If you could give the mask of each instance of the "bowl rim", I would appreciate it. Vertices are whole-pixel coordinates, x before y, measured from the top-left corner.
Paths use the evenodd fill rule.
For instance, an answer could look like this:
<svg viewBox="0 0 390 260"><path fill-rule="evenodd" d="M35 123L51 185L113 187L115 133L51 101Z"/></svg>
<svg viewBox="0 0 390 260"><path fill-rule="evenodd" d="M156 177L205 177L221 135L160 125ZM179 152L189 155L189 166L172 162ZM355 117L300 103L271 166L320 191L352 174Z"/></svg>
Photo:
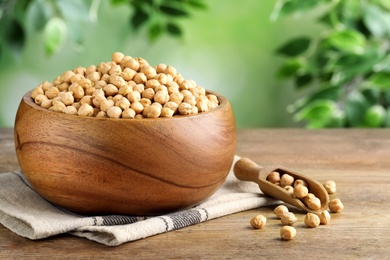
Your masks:
<svg viewBox="0 0 390 260"><path fill-rule="evenodd" d="M105 120L118 121L116 120L123 121L145 121L160 120L158 121L165 120L175 120L187 118L191 118L204 116L222 109L224 109L228 106L230 106L228 99L224 96L213 91L206 90L206 94L213 94L218 98L219 104L217 107L207 111L189 115L175 115L171 117L146 118L111 118L107 117L103 118L99 118L91 116L83 116L67 114L47 109L40 106L34 102L31 96L32 90L31 90L24 94L22 98L22 102L23 102L32 108L38 110L42 111L46 113L53 113L58 116L63 116L69 118L69 117L74 118L80 118L84 120L86 119L107 121Z"/></svg>

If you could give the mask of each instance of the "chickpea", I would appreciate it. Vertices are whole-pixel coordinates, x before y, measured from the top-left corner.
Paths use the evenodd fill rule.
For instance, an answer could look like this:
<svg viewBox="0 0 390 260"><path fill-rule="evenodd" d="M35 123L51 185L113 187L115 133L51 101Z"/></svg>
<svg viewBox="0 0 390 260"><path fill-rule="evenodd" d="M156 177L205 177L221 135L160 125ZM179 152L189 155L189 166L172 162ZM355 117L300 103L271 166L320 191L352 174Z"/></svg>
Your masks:
<svg viewBox="0 0 390 260"><path fill-rule="evenodd" d="M76 68L72 71L76 74L79 74L83 76L85 75L86 69L82 67L81 68L80 66Z"/></svg>
<svg viewBox="0 0 390 260"><path fill-rule="evenodd" d="M84 75L79 74L75 74L71 77L70 82L71 83L73 83L71 84L78 82L80 80L85 78Z"/></svg>
<svg viewBox="0 0 390 260"><path fill-rule="evenodd" d="M335 199L330 200L329 204L329 208L331 212L335 213L339 213L340 212L344 209L344 205L343 204L339 198L335 198Z"/></svg>
<svg viewBox="0 0 390 260"><path fill-rule="evenodd" d="M180 85L180 90L187 90L192 87L192 83L191 82L187 80L182 80L184 81L180 82L179 87Z"/></svg>
<svg viewBox="0 0 390 260"><path fill-rule="evenodd" d="M112 61L116 63L116 64L120 64L122 59L124 58L124 54L120 52L114 52L112 55Z"/></svg>
<svg viewBox="0 0 390 260"><path fill-rule="evenodd" d="M130 108L130 102L127 98L123 97L115 103L115 107L116 106L122 109L123 110L127 109L125 108Z"/></svg>
<svg viewBox="0 0 390 260"><path fill-rule="evenodd" d="M110 69L108 73L110 75L115 74L119 74L123 71L122 70L121 66L114 63L113 65L112 63Z"/></svg>
<svg viewBox="0 0 390 260"><path fill-rule="evenodd" d="M86 76L87 75L93 72L96 72L97 71L97 67L95 65L91 65L87 67L85 71Z"/></svg>
<svg viewBox="0 0 390 260"><path fill-rule="evenodd" d="M306 204L310 209L315 210L319 210L321 207L321 203L320 199L314 196L306 200Z"/></svg>
<svg viewBox="0 0 390 260"><path fill-rule="evenodd" d="M43 94L37 94L34 100L34 101L37 105L41 105L41 104L44 100L48 100L48 97Z"/></svg>
<svg viewBox="0 0 390 260"><path fill-rule="evenodd" d="M72 89L73 95L75 100L79 100L82 99L85 94L85 92L83 88L81 86L77 85Z"/></svg>
<svg viewBox="0 0 390 260"><path fill-rule="evenodd" d="M80 107L78 111L78 115L81 116L89 116L89 117L93 116L94 110L92 106L87 103L83 103Z"/></svg>
<svg viewBox="0 0 390 260"><path fill-rule="evenodd" d="M156 69L156 72L159 73L164 73L165 68L166 70L167 65L165 64L158 64L155 69Z"/></svg>
<svg viewBox="0 0 390 260"><path fill-rule="evenodd" d="M94 87L97 89L101 89L108 84L107 83L107 82L102 80L98 80L100 81L95 82Z"/></svg>
<svg viewBox="0 0 390 260"><path fill-rule="evenodd" d="M99 73L100 72L95 71L93 72L92 72L87 75L87 79L88 79L92 82L96 82L100 80L101 76Z"/></svg>
<svg viewBox="0 0 390 260"><path fill-rule="evenodd" d="M68 106L66 107L65 107L63 111L65 114L75 115L79 114L78 113L77 109L73 106Z"/></svg>
<svg viewBox="0 0 390 260"><path fill-rule="evenodd" d="M129 108L127 108L123 110L122 114L122 118L129 118L133 119L135 117L136 113L133 109Z"/></svg>
<svg viewBox="0 0 390 260"><path fill-rule="evenodd" d="M196 107L197 107L199 111L204 112L208 111L209 109L208 100L206 99L207 100L203 99L201 99L196 103Z"/></svg>
<svg viewBox="0 0 390 260"><path fill-rule="evenodd" d="M326 210L319 213L317 213L315 214L319 217L320 221L320 225L321 224L325 225L328 224L331 218L331 217L328 211Z"/></svg>
<svg viewBox="0 0 390 260"><path fill-rule="evenodd" d="M178 104L174 102L170 101L169 101L164 104L164 108L168 108L174 112L176 112L178 108Z"/></svg>
<svg viewBox="0 0 390 260"><path fill-rule="evenodd" d="M53 106L49 107L49 110L57 112L63 112L66 107L65 104L58 100L54 99L52 101L52 105Z"/></svg>
<svg viewBox="0 0 390 260"><path fill-rule="evenodd" d="M161 85L159 81L155 79L148 79L150 80L146 81L145 86L146 88L150 88L154 89L159 86Z"/></svg>
<svg viewBox="0 0 390 260"><path fill-rule="evenodd" d="M323 184L323 185L326 190L328 193L329 194L334 194L336 191L336 183L334 181L330 180L329 180L327 181Z"/></svg>
<svg viewBox="0 0 390 260"><path fill-rule="evenodd" d="M35 88L31 93L31 96L34 100L38 94L44 94L44 92L42 88L43 87L39 87L39 86Z"/></svg>
<svg viewBox="0 0 390 260"><path fill-rule="evenodd" d="M122 114L122 109L120 107L114 106L112 106L108 108L107 113L108 117L113 118L120 118L120 117Z"/></svg>
<svg viewBox="0 0 390 260"><path fill-rule="evenodd" d="M160 84L164 85L168 83L168 78L166 74L160 73L156 75L155 78Z"/></svg>
<svg viewBox="0 0 390 260"><path fill-rule="evenodd" d="M51 86L53 87L51 87L47 90L45 91L45 95L50 99L52 99L58 96L59 90L57 87Z"/></svg>
<svg viewBox="0 0 390 260"><path fill-rule="evenodd" d="M182 101L184 98L183 94L179 92L176 92L169 95L169 101L172 101L178 104L179 105Z"/></svg>
<svg viewBox="0 0 390 260"><path fill-rule="evenodd" d="M256 215L258 216L253 217L250 221L251 226L254 228L258 229L262 229L266 224L266 220L267 220L265 216L261 215Z"/></svg>
<svg viewBox="0 0 390 260"><path fill-rule="evenodd" d="M272 183L280 182L280 173L276 171L272 171L274 172L269 173L267 177L267 180L271 182Z"/></svg>
<svg viewBox="0 0 390 260"><path fill-rule="evenodd" d="M276 216L277 218L281 218L281 217L285 212L289 212L288 208L284 205L280 205L276 207L273 211L273 212Z"/></svg>
<svg viewBox="0 0 390 260"><path fill-rule="evenodd" d="M179 86L176 82L172 81L171 81L167 83L168 94L171 94L175 92L179 92Z"/></svg>
<svg viewBox="0 0 390 260"><path fill-rule="evenodd" d="M175 75L176 77L177 72L175 68L171 66L166 66L166 67L163 72L163 73L168 74L174 77Z"/></svg>
<svg viewBox="0 0 390 260"><path fill-rule="evenodd" d="M135 71L138 71L139 67L139 63L138 60L135 59L135 58L131 58L133 59L128 60L125 65L125 67L129 68Z"/></svg>
<svg viewBox="0 0 390 260"><path fill-rule="evenodd" d="M292 186L294 182L294 177L286 173L282 175L281 174L280 183L282 187L287 186Z"/></svg>
<svg viewBox="0 0 390 260"><path fill-rule="evenodd" d="M68 106L74 103L74 98L71 92L60 92L58 95L59 100L67 106Z"/></svg>
<svg viewBox="0 0 390 260"><path fill-rule="evenodd" d="M109 71L111 67L108 63L101 62L97 67L97 71L101 73L102 75L107 74L108 74Z"/></svg>
<svg viewBox="0 0 390 260"><path fill-rule="evenodd" d="M100 104L100 110L106 112L107 112L110 107L114 106L114 101L112 100L105 99L107 100L102 100Z"/></svg>
<svg viewBox="0 0 390 260"><path fill-rule="evenodd" d="M290 212L285 212L281 215L280 219L283 225L293 225L297 220L296 215L295 217L294 213Z"/></svg>
<svg viewBox="0 0 390 260"><path fill-rule="evenodd" d="M298 179L294 181L294 183L293 187L294 187L300 184L306 187L308 187L308 185L306 181L301 179Z"/></svg>
<svg viewBox="0 0 390 260"><path fill-rule="evenodd" d="M160 90L155 93L154 98L155 102L157 102L163 105L164 104L169 101L169 97L168 92L161 90Z"/></svg>
<svg viewBox="0 0 390 260"><path fill-rule="evenodd" d="M315 214L311 213L307 213L305 217L304 222L307 227L314 228L320 225L320 218Z"/></svg>
<svg viewBox="0 0 390 260"><path fill-rule="evenodd" d="M135 114L139 114L144 110L144 106L138 101L134 101L136 102L132 102L131 105L131 109L132 109L137 113Z"/></svg>
<svg viewBox="0 0 390 260"><path fill-rule="evenodd" d="M192 113L192 106L188 103L183 102L181 103L180 104L178 108L179 113L182 115L188 115Z"/></svg>
<svg viewBox="0 0 390 260"><path fill-rule="evenodd" d="M105 91L106 96L113 96L117 94L118 94L119 91L117 86L116 86L112 84L107 84L107 85L103 87L104 93Z"/></svg>
<svg viewBox="0 0 390 260"><path fill-rule="evenodd" d="M126 85L126 81L122 78L120 74L116 73L112 74L111 73L110 79L110 83L114 85L118 88L120 88Z"/></svg>
<svg viewBox="0 0 390 260"><path fill-rule="evenodd" d="M61 75L60 80L63 82L69 82L67 83L71 82L71 78L75 73L72 71L67 71L65 72Z"/></svg>
<svg viewBox="0 0 390 260"><path fill-rule="evenodd" d="M125 65L131 58L132 60L132 57L127 55L123 57L120 62L120 66L122 67L122 71L125 67Z"/></svg>
<svg viewBox="0 0 390 260"><path fill-rule="evenodd" d="M99 111L96 116L96 118L107 118L108 117L106 112L102 111Z"/></svg>
<svg viewBox="0 0 390 260"><path fill-rule="evenodd" d="M54 100L48 99L47 100L43 100L41 103L41 107L48 109L49 108L52 106L52 101Z"/></svg>
<svg viewBox="0 0 390 260"><path fill-rule="evenodd" d="M127 96L128 100L132 103L137 102L139 102L141 98L141 96L140 92L139 92L135 90L133 91L128 93Z"/></svg>
<svg viewBox="0 0 390 260"><path fill-rule="evenodd" d="M91 105L93 104L92 99L94 98L90 95L86 95L84 96L83 96L79 102L82 104L87 103L85 104Z"/></svg>
<svg viewBox="0 0 390 260"><path fill-rule="evenodd" d="M291 240L295 237L297 233L295 228L291 226L283 226L280 230L280 235L282 240Z"/></svg>
<svg viewBox="0 0 390 260"><path fill-rule="evenodd" d="M299 184L294 187L293 193L296 198L302 199L308 195L308 188L305 186L301 184Z"/></svg>
<svg viewBox="0 0 390 260"><path fill-rule="evenodd" d="M141 94L142 98L146 98L152 100L154 96L155 93L153 89L152 88L148 88L144 90Z"/></svg>
<svg viewBox="0 0 390 260"><path fill-rule="evenodd" d="M60 84L56 87L61 91L65 91L68 90L69 86L70 86L68 82L64 82Z"/></svg>
<svg viewBox="0 0 390 260"><path fill-rule="evenodd" d="M188 95L184 97L183 102L189 103L191 106L195 106L197 102L196 101L195 97L192 95Z"/></svg>
<svg viewBox="0 0 390 260"><path fill-rule="evenodd" d="M146 79L154 79L154 78L157 74L155 69L151 66L150 65L146 65L141 68L141 72L145 74L144 75L148 78Z"/></svg>
<svg viewBox="0 0 390 260"><path fill-rule="evenodd" d="M287 186L283 187L286 191L292 195L293 195L294 191L294 188L291 186Z"/></svg>
<svg viewBox="0 0 390 260"><path fill-rule="evenodd" d="M164 106L161 110L161 115L159 116L164 117L171 117L173 116L175 111L172 110L172 109L165 107Z"/></svg>
<svg viewBox="0 0 390 260"><path fill-rule="evenodd" d="M134 84L133 89L135 91L139 91L137 92L141 93L145 90L145 86L142 84L135 84L135 83L134 81L135 86Z"/></svg>
<svg viewBox="0 0 390 260"><path fill-rule="evenodd" d="M125 68L122 72L121 75L124 80L129 81L133 79L137 72L129 68Z"/></svg>
<svg viewBox="0 0 390 260"><path fill-rule="evenodd" d="M141 72L140 72L136 74L135 75L133 79L133 81L137 83L138 84L145 83L147 80L147 78L145 74Z"/></svg>
<svg viewBox="0 0 390 260"><path fill-rule="evenodd" d="M143 98L142 97L140 101L139 101L142 105L144 108L151 105L152 103L151 99Z"/></svg>
<svg viewBox="0 0 390 260"><path fill-rule="evenodd" d="M149 106L144 108L143 112L142 113L143 116L149 118L158 118L160 116L161 112L161 108L159 106L151 105Z"/></svg>

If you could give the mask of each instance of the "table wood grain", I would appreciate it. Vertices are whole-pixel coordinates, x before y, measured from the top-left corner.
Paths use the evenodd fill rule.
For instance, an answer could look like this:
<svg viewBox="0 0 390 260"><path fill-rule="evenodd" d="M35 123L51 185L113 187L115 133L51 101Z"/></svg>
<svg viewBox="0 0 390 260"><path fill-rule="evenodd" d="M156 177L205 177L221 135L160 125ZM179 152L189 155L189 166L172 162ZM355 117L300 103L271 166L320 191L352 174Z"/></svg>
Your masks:
<svg viewBox="0 0 390 260"><path fill-rule="evenodd" d="M279 239L280 222L272 215L272 207L261 208L235 214L185 228L114 247L108 247L88 240L67 235L61 235L42 240L32 241L17 235L0 225L0 259L16 259L27 258L31 259L60 258L85 259L94 258L157 259L161 258L176 259L265 259L291 258L306 259L312 258L333 259L387 259L390 253L390 131L382 129L343 129L321 130L287 129L238 129L237 154L249 158L264 166L277 164L286 166L313 177L322 182L331 179L337 183L337 193L331 197L339 197L345 205L345 211L332 215L331 222L327 225L312 229L304 226L303 222L304 214L297 212L298 221L295 225L297 232L296 239L287 242ZM13 129L0 129L0 173L19 169L14 150ZM268 217L266 228L256 231L249 226L249 219L257 214L262 214Z"/></svg>

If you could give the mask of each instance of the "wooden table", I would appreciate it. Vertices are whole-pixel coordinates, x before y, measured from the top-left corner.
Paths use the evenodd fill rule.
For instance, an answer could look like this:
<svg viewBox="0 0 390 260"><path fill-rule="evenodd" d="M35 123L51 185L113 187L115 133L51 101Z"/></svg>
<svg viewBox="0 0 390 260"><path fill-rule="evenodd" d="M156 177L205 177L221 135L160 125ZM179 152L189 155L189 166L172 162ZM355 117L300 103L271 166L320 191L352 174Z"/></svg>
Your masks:
<svg viewBox="0 0 390 260"><path fill-rule="evenodd" d="M311 176L322 182L331 179L337 183L337 196L343 201L345 208L343 212L332 215L331 223L313 229L304 227L303 220L304 214L297 212L298 221L295 225L298 234L293 241L282 241L279 237L280 222L272 214L273 207L261 208L231 215L175 231L114 247L108 247L88 240L67 235L62 235L38 241L32 241L17 235L0 225L0 259L28 257L29 258L61 257L80 258L129 258L146 259L167 258L182 259L187 258L198 259L202 258L215 259L228 258L232 259L289 258L303 259L312 257L324 259L386 259L390 256L390 131L381 129L371 130L362 129L350 130L335 130L269 129L239 129L238 133L237 154L250 158L262 165L280 164ZM18 169L13 143L13 129L0 129L0 173ZM261 230L254 230L249 225L249 219L257 214L264 214L268 219L266 227Z"/></svg>

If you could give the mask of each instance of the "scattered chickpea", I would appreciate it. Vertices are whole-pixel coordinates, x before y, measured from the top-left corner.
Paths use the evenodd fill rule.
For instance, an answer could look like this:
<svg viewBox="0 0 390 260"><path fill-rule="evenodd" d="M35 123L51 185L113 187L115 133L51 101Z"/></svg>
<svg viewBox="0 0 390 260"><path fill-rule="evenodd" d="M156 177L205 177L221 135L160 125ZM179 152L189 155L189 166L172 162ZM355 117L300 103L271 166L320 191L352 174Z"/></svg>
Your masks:
<svg viewBox="0 0 390 260"><path fill-rule="evenodd" d="M306 226L312 228L316 227L320 225L320 220L319 216L315 215L317 214L311 213L307 213L305 217L304 222Z"/></svg>
<svg viewBox="0 0 390 260"><path fill-rule="evenodd" d="M330 200L329 204L329 208L331 212L335 213L339 213L340 212L344 209L344 205L343 204L339 198L335 198L335 199Z"/></svg>
<svg viewBox="0 0 390 260"><path fill-rule="evenodd" d="M286 240L286 241L291 240L295 237L297 233L295 228L291 226L283 226L280 230L280 235L281 239Z"/></svg>
<svg viewBox="0 0 390 260"><path fill-rule="evenodd" d="M317 213L315 214L319 217L320 221L320 224L325 225L327 225L329 222L331 218L331 217L328 211L326 210L319 213Z"/></svg>
<svg viewBox="0 0 390 260"><path fill-rule="evenodd" d="M284 205L280 205L276 207L273 211L273 212L276 216L277 218L281 218L281 217L285 212L289 212L288 208Z"/></svg>
<svg viewBox="0 0 390 260"><path fill-rule="evenodd" d="M319 210L321 207L321 203L320 199L314 196L306 200L306 204L310 209L315 210Z"/></svg>
<svg viewBox="0 0 390 260"><path fill-rule="evenodd" d="M326 190L328 193L329 194L334 194L336 191L336 183L334 181L330 180L329 180L327 181L323 184L323 185Z"/></svg>
<svg viewBox="0 0 390 260"><path fill-rule="evenodd" d="M292 186L294 182L294 177L286 173L282 175L281 175L280 179L280 183L282 187L287 186Z"/></svg>
<svg viewBox="0 0 390 260"><path fill-rule="evenodd" d="M262 229L266 224L266 220L267 220L265 216L261 215L256 215L258 216L253 217L250 221L251 226L254 228L258 229Z"/></svg>
<svg viewBox="0 0 390 260"><path fill-rule="evenodd" d="M293 225L297 220L297 219L294 213L290 212L285 212L281 215L280 219L283 225Z"/></svg>

